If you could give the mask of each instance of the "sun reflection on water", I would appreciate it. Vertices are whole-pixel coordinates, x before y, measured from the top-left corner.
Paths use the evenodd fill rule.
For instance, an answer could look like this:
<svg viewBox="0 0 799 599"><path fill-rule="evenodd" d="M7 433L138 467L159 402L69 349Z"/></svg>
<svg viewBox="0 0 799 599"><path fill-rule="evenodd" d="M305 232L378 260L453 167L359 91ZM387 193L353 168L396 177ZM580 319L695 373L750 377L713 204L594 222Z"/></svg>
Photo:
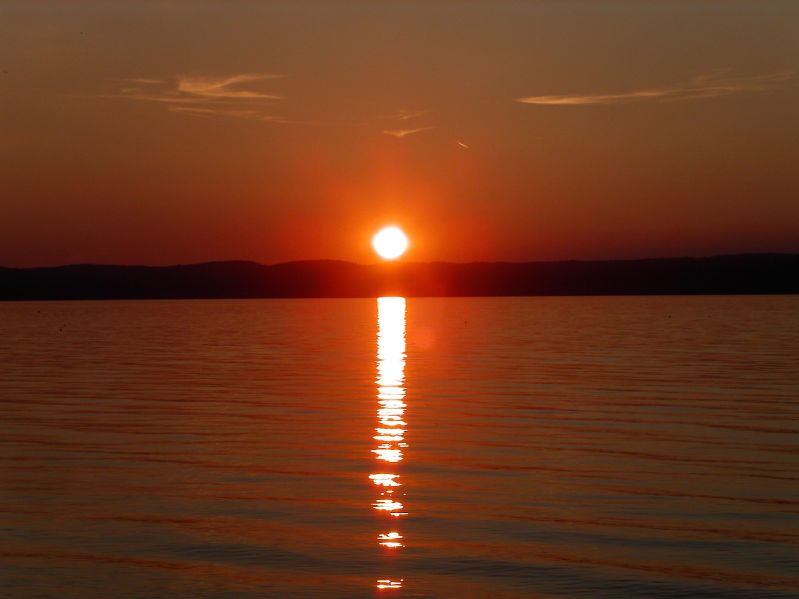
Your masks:
<svg viewBox="0 0 799 599"><path fill-rule="evenodd" d="M370 480L380 490L372 506L377 513L389 518L377 536L378 544L387 552L396 552L404 547L404 536L396 529L399 517L407 514L401 498L405 493L398 491L403 485L397 470L405 455L405 436L407 423L404 419L406 407L404 381L405 357L406 303L403 297L382 297L377 299L378 307L377 359L377 424L373 438L378 443L372 451L380 465L380 471L369 475ZM402 589L404 579L386 579L378 579L375 586L379 589Z"/></svg>
<svg viewBox="0 0 799 599"><path fill-rule="evenodd" d="M398 581L393 581L389 579L382 579L377 581L377 585L376 585L378 589L398 589L402 587L403 579L399 579Z"/></svg>

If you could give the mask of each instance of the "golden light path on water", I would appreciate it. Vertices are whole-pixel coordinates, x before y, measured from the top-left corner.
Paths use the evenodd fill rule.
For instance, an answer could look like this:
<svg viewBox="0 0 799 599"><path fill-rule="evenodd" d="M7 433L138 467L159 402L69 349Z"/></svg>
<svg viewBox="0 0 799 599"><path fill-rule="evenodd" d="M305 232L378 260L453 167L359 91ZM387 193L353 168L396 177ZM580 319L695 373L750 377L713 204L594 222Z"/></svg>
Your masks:
<svg viewBox="0 0 799 599"><path fill-rule="evenodd" d="M377 489L377 496L372 506L385 520L377 536L377 541L383 551L400 551L404 546L404 538L398 526L401 517L408 514L403 503L405 494L401 490L402 484L398 470L399 464L404 459L406 424L404 419L406 406L404 381L405 357L406 301L401 297L382 297L377 299L378 307L377 359L377 424L373 438L378 443L372 451L380 467L379 471L368 476ZM404 579L383 578L376 581L377 589L401 589Z"/></svg>

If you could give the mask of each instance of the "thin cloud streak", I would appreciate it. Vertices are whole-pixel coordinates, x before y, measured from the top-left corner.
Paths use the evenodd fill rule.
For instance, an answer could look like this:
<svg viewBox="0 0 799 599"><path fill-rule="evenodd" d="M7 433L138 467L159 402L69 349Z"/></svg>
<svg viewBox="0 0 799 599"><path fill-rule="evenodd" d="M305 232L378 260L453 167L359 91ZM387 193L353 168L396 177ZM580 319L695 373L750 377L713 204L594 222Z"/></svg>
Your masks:
<svg viewBox="0 0 799 599"><path fill-rule="evenodd" d="M646 101L666 102L713 98L743 93L763 92L776 89L793 78L793 72L784 72L748 77L729 77L726 71L697 76L687 83L682 85L609 94L586 94L533 96L518 98L514 101L526 104L560 106L595 105L619 104Z"/></svg>
<svg viewBox="0 0 799 599"><path fill-rule="evenodd" d="M397 138L402 139L408 136L433 129L436 127L429 126L428 127L424 127L412 129L402 129L384 130L383 133Z"/></svg>
<svg viewBox="0 0 799 599"><path fill-rule="evenodd" d="M194 116L204 117L215 116L238 118L281 124L305 124L280 116L263 113L257 110L247 109L213 108L209 108L188 106L171 106L167 109L171 112L176 112Z"/></svg>
<svg viewBox="0 0 799 599"><path fill-rule="evenodd" d="M288 124L294 122L286 118L266 113L257 107L272 104L284 98L280 95L253 88L253 84L284 77L276 74L243 73L219 78L182 75L170 80L147 78L129 78L124 80L127 85L121 88L118 93L104 96L113 98L169 104L168 111L196 116L219 116L245 118L265 122Z"/></svg>
<svg viewBox="0 0 799 599"><path fill-rule="evenodd" d="M171 104L209 104L208 99L202 98L168 95L161 95L144 92L137 88L122 88L118 94L106 94L101 97L121 99L139 100Z"/></svg>
<svg viewBox="0 0 799 599"><path fill-rule="evenodd" d="M202 115L206 116L219 114L218 111L214 109L197 107L175 106L171 106L167 109L172 112L178 112L190 114L195 115Z"/></svg>
<svg viewBox="0 0 799 599"><path fill-rule="evenodd" d="M405 121L413 119L429 114L432 111L428 110L408 109L403 109L399 110L395 117L401 120Z"/></svg>
<svg viewBox="0 0 799 599"><path fill-rule="evenodd" d="M182 75L166 79L142 77L133 77L121 79L122 84L116 93L102 95L101 97L158 103L165 105L170 112L197 117L225 117L242 118L271 123L314 126L349 125L362 125L363 121L338 121L296 120L274 114L267 108L286 98L281 95L259 89L263 82L285 78L280 74L258 73L242 73L221 77L212 77L196 75ZM404 122L429 114L431 110L399 108L390 118ZM388 129L383 132L399 139L434 128L428 127Z"/></svg>
<svg viewBox="0 0 799 599"><path fill-rule="evenodd" d="M155 84L161 84L166 83L165 81L160 79L146 78L129 78L125 80L130 83L150 85Z"/></svg>
<svg viewBox="0 0 799 599"><path fill-rule="evenodd" d="M114 97L170 103L214 103L218 102L241 103L262 103L282 100L283 96L254 89L242 88L243 85L281 78L281 75L248 73L221 78L199 77L182 75L168 81L156 79L141 78L125 79L128 85L120 90Z"/></svg>
<svg viewBox="0 0 799 599"><path fill-rule="evenodd" d="M240 74L220 79L188 77L184 76L178 78L177 87L178 92L204 98L215 99L221 98L230 99L257 100L273 100L282 99L282 96L274 94L235 88L240 84L281 78L281 75L261 74Z"/></svg>

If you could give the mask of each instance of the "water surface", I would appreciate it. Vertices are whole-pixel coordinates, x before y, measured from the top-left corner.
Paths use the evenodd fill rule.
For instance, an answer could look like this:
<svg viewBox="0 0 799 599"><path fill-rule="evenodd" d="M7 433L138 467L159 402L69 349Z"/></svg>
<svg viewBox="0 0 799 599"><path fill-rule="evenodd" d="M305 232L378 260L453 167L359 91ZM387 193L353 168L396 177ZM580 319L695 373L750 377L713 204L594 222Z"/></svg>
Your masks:
<svg viewBox="0 0 799 599"><path fill-rule="evenodd" d="M799 585L799 297L607 297L599 298L511 298L0 303L0 597L181 597L692 597L797 597Z"/></svg>

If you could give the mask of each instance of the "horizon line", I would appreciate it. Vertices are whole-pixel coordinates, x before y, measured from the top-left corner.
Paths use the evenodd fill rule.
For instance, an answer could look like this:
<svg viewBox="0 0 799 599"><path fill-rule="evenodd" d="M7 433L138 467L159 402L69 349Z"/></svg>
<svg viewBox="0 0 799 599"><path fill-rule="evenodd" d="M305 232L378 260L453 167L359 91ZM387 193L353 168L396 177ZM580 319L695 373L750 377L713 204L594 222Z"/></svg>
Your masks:
<svg viewBox="0 0 799 599"><path fill-rule="evenodd" d="M398 260L363 263L340 259L324 258L290 260L281 262L267 263L245 259L212 260L164 264L81 262L33 266L10 266L0 265L0 269L11 270L25 270L52 269L76 267L158 268L173 268L229 264L249 264L264 267L304 264L335 263L362 267L404 265L430 265L437 264L454 265L537 264L584 263L635 262L679 260L693 260L750 257L761 256L799 256L799 251L793 252L765 251L763 252L745 252L702 255L679 255L655 257L625 258L607 258L595 259L573 258L549 260L476 260L459 262L442 260L414 261Z"/></svg>

